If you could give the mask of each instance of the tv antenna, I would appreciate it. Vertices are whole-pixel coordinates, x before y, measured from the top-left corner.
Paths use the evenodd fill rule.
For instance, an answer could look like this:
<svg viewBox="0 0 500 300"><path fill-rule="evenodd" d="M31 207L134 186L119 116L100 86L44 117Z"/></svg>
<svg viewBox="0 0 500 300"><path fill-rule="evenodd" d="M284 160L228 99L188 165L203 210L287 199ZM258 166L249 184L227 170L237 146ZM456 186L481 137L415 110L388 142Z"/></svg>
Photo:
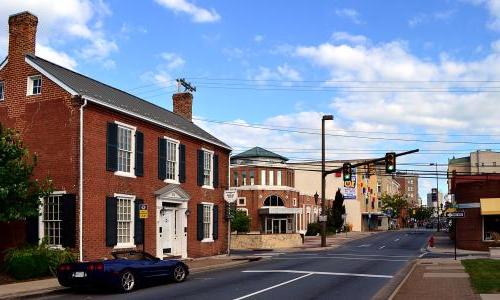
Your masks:
<svg viewBox="0 0 500 300"><path fill-rule="evenodd" d="M196 92L196 87L194 86L190 83L185 80L185 78L178 78L180 79L176 79L177 85L177 91L180 92L180 88L181 86L184 87L184 92L188 91L189 92Z"/></svg>

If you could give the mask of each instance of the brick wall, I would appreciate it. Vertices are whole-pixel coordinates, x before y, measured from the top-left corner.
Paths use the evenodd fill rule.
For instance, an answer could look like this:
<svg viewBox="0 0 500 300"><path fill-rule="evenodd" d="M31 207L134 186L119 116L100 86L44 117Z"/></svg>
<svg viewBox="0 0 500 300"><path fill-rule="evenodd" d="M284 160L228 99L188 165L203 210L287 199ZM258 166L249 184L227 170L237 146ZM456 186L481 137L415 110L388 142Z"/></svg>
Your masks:
<svg viewBox="0 0 500 300"><path fill-rule="evenodd" d="M173 112L191 121L192 119L192 108L193 96L192 94L188 92L183 92L185 93L177 93L173 95Z"/></svg>
<svg viewBox="0 0 500 300"><path fill-rule="evenodd" d="M158 179L158 138L165 136L175 139L186 145L186 182L180 185L191 197L188 206L189 211L187 231L188 243L188 257L197 257L225 253L227 246L227 224L223 217L224 208L223 187L227 186L228 151L175 132L166 130L134 118L125 116L92 104L85 108L84 123L84 235L84 256L89 259L108 255L113 249L105 246L105 202L106 196L111 196L115 193L134 195L145 202L150 208L145 230L146 251L156 254L156 234L157 230L156 217L156 199L154 192L167 184ZM118 121L135 127L144 134L144 177L130 178L115 175L111 172L106 171L106 123ZM202 243L196 240L196 204L201 202L212 202L219 205L219 238L213 243ZM219 155L219 188L214 190L204 189L196 185L197 165L196 151L202 147L213 151Z"/></svg>

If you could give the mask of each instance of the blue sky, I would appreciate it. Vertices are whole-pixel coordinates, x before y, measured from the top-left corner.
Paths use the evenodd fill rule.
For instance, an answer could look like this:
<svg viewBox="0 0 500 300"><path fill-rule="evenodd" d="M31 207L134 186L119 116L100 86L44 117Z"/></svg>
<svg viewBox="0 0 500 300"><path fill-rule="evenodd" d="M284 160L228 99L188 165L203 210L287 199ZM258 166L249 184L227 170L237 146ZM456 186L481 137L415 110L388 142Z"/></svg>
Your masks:
<svg viewBox="0 0 500 300"><path fill-rule="evenodd" d="M449 157L463 155L475 149L499 149L499 131L496 100L500 77L500 0L426 1L207 1L181 0L112 1L69 0L53 5L49 0L1 1L0 56L5 57L7 45L7 19L9 14L29 9L39 17L38 55L171 109L171 96L175 88L174 78L183 77L197 86L194 104L195 121L233 146L237 153L256 144L297 160L319 158L320 139L318 135L250 127L252 123L280 129L318 133L322 114L334 114L335 122L329 122L327 143L329 159L349 159L381 156L386 150L423 149L422 153L403 158L399 162L425 164L436 161L445 165ZM429 178L420 180L420 194L423 198L435 181ZM408 165L400 168L431 171L434 167ZM241 125L214 123L209 120L226 121ZM446 189L446 182L442 179L439 189Z"/></svg>

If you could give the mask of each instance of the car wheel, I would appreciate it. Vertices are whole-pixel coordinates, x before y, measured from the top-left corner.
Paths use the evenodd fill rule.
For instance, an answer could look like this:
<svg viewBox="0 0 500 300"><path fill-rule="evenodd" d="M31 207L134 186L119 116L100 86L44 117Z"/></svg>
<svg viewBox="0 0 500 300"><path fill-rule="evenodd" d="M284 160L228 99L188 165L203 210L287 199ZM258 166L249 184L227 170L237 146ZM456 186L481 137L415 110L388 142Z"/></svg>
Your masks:
<svg viewBox="0 0 500 300"><path fill-rule="evenodd" d="M133 290L136 284L136 280L134 275L131 271L127 270L123 272L120 277L120 287L123 292L129 292Z"/></svg>
<svg viewBox="0 0 500 300"><path fill-rule="evenodd" d="M173 280L176 282L181 282L185 280L187 275L187 272L185 267L181 265L177 265L174 270L173 275Z"/></svg>

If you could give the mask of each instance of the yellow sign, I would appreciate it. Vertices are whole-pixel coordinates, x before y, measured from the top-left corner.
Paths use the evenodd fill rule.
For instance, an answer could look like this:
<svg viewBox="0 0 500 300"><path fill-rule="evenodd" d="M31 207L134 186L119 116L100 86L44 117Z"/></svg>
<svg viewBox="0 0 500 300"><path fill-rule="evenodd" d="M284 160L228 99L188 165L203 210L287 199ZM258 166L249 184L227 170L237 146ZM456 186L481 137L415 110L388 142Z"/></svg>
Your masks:
<svg viewBox="0 0 500 300"><path fill-rule="evenodd" d="M140 219L144 219L148 218L148 210L139 210L139 217Z"/></svg>

